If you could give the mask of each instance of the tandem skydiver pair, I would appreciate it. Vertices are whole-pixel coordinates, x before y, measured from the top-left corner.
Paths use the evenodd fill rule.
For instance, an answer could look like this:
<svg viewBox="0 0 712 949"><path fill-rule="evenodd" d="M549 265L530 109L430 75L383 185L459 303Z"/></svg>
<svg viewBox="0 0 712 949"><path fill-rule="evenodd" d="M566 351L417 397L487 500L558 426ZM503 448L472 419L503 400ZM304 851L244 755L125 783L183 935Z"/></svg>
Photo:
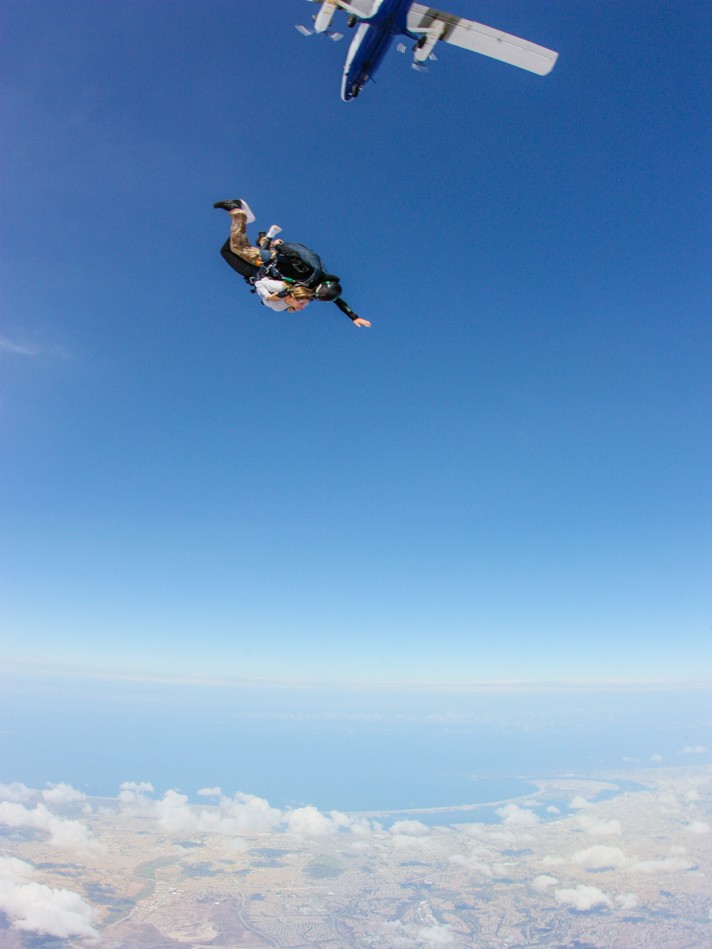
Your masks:
<svg viewBox="0 0 712 949"><path fill-rule="evenodd" d="M341 297L342 289L338 277L327 272L319 255L302 244L275 239L282 229L274 225L266 232L259 232L257 245L251 244L246 233L247 224L254 222L255 216L244 199L230 199L215 202L214 207L227 211L231 219L230 235L219 251L230 267L243 277L265 306L279 312L295 312L303 310L313 300L334 302L341 312L345 313L357 327L370 327L370 322L358 316Z"/></svg>

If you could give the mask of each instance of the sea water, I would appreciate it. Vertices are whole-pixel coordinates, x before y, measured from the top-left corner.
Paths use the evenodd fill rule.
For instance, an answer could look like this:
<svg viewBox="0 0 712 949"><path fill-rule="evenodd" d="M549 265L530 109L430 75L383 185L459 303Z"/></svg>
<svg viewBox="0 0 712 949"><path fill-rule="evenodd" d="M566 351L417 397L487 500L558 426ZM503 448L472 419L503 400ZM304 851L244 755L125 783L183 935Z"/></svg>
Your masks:
<svg viewBox="0 0 712 949"><path fill-rule="evenodd" d="M325 811L415 811L510 800L533 791L532 778L690 764L710 759L710 693L707 689L513 690L268 688L255 686L4 675L0 681L0 783L21 782L41 789L49 782L66 782L93 796L115 796L124 781L150 781L158 795L173 787L197 801L200 788L219 786L227 796L239 791L263 797L276 807L312 804ZM435 815L426 822L447 823L463 817Z"/></svg>

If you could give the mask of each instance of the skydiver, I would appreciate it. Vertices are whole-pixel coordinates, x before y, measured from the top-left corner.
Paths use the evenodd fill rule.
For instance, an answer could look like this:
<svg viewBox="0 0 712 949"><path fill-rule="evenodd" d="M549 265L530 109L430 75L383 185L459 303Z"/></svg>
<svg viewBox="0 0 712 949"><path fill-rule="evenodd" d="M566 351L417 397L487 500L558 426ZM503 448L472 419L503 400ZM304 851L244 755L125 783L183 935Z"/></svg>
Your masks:
<svg viewBox="0 0 712 949"><path fill-rule="evenodd" d="M260 276L260 271L271 258L271 238L261 237L259 248L251 245L246 233L246 224L255 221L255 216L245 201L237 200L216 202L214 207L224 209L230 214L231 222L230 236L221 249L221 254L231 267L241 274L257 293L262 303L269 308L279 312L286 311L294 312L304 309L314 296L314 292L309 288L298 286L290 287L286 281L272 278L266 275ZM270 235L276 235L281 229L274 225L270 230Z"/></svg>
<svg viewBox="0 0 712 949"><path fill-rule="evenodd" d="M352 321L358 327L371 327L370 322L358 316L340 297L341 287L337 277L325 273L321 259L302 244L288 243L274 239L281 229L274 224L267 233L261 231L257 247L250 244L245 227L256 219L245 200L234 199L215 202L214 207L226 210L231 218L230 236L221 249L221 254L228 264L250 284L260 297L262 303L273 310L294 312L304 309L312 299L334 302Z"/></svg>

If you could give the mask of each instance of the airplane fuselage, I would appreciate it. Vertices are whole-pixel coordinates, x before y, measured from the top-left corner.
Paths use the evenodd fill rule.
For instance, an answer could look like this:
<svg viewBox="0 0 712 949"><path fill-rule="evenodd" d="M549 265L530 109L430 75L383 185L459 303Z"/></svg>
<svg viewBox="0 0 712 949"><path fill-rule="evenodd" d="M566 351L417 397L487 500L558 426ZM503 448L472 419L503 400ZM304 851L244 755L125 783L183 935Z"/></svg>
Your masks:
<svg viewBox="0 0 712 949"><path fill-rule="evenodd" d="M411 36L407 28L407 16L412 0L373 0L369 8L363 3L357 5L369 14L362 16L349 50L345 65L342 83L341 96L344 101L354 99L376 71L392 45L394 38L399 35Z"/></svg>
<svg viewBox="0 0 712 949"><path fill-rule="evenodd" d="M344 102L354 99L373 76L392 45L395 37L403 36L415 41L413 48L413 67L419 68L430 59L434 59L433 48L440 42L480 54L542 76L548 75L556 63L558 53L532 42L457 15L449 14L414 0L312 0L320 4L320 11L314 18L314 32L328 35L335 39L342 39L342 34L328 30L332 19L339 10L348 14L348 27L357 27L349 48L343 73L341 95ZM297 28L308 36L310 31L303 27Z"/></svg>

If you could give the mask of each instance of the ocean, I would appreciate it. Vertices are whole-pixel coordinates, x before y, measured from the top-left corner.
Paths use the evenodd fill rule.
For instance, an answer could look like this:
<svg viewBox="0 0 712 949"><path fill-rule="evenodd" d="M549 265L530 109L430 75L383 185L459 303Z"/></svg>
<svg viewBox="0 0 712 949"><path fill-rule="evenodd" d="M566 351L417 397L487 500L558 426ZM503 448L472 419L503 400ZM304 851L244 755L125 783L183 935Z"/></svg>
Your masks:
<svg viewBox="0 0 712 949"><path fill-rule="evenodd" d="M93 796L115 796L124 781L150 781L158 795L173 787L197 801L200 788L219 786L227 796L239 791L263 797L276 807L312 804L322 810L361 811L422 810L510 800L534 790L530 779L569 773L581 774L701 763L710 760L711 733L710 694L707 689L520 690L332 689L187 684L10 675L0 676L0 783L21 782L37 788L64 781Z"/></svg>

